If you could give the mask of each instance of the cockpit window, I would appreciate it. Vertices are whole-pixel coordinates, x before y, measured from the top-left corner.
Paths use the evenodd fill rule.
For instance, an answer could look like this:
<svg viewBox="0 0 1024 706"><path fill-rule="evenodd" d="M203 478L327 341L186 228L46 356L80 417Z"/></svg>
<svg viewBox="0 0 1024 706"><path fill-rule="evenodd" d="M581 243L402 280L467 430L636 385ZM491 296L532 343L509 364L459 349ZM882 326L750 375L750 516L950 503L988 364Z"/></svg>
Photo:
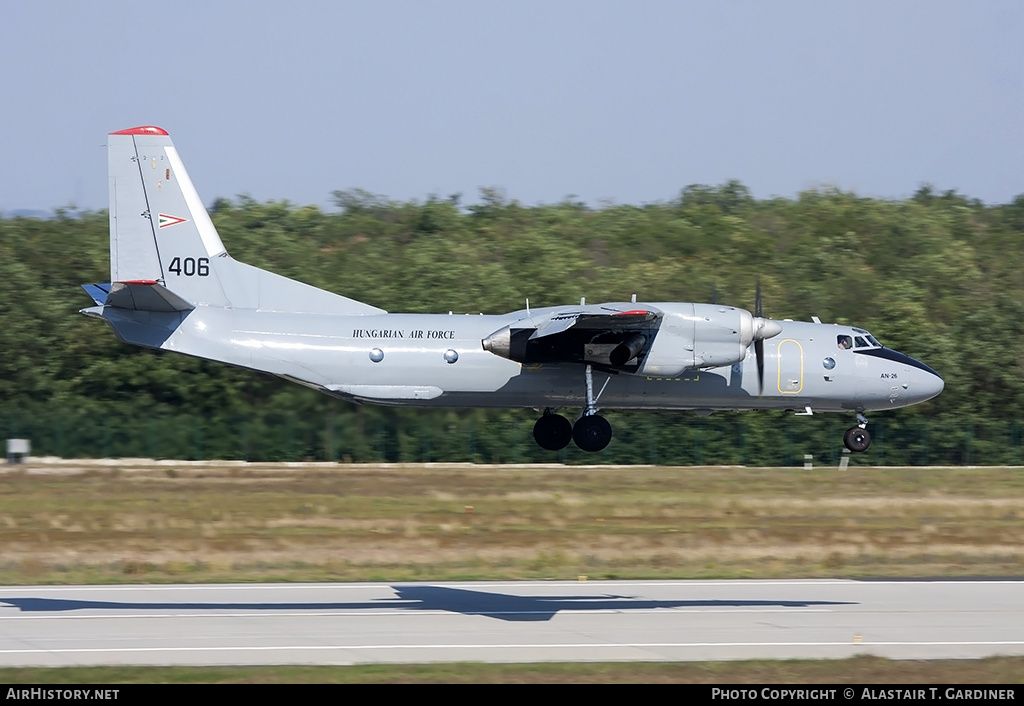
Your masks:
<svg viewBox="0 0 1024 706"><path fill-rule="evenodd" d="M868 347L867 341L861 336L855 336L855 346L858 348Z"/></svg>
<svg viewBox="0 0 1024 706"><path fill-rule="evenodd" d="M853 340L851 336L847 335L837 335L837 347L842 350L851 349L853 346Z"/></svg>
<svg viewBox="0 0 1024 706"><path fill-rule="evenodd" d="M860 335L856 337L856 344L858 348L863 346L866 347L875 347L880 348L885 347L867 331L860 328L852 327L852 331L856 334L862 334L863 340Z"/></svg>

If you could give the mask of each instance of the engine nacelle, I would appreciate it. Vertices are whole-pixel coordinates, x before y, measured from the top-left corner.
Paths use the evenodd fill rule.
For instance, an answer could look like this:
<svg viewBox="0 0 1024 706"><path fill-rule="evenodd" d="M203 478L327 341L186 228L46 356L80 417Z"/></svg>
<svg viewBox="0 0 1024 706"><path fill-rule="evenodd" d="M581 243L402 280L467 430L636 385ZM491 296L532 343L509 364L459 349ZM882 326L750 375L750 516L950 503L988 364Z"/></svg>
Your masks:
<svg viewBox="0 0 1024 706"><path fill-rule="evenodd" d="M782 330L780 324L750 315L748 311L734 307L687 303L658 303L617 315L570 315L542 320L539 326L531 321L522 321L503 327L481 340L483 350L524 364L575 363L609 366L626 373L663 377L674 377L689 369L725 366L742 361L752 341L773 336Z"/></svg>
<svg viewBox="0 0 1024 706"><path fill-rule="evenodd" d="M657 334L637 373L659 377L674 377L689 369L729 366L744 360L752 341L777 335L782 329L778 323L754 316L748 311L734 307L706 304L674 303L656 303L664 314Z"/></svg>

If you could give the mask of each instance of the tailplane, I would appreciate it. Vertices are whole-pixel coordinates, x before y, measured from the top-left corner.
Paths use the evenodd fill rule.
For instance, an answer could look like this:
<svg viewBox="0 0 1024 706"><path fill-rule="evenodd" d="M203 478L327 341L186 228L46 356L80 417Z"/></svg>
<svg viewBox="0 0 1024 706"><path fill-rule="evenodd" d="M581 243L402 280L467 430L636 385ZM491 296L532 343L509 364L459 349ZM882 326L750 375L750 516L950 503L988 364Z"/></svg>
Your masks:
<svg viewBox="0 0 1024 706"><path fill-rule="evenodd" d="M106 306L151 311L183 311L199 306L312 313L377 314L385 311L242 263L230 258L167 132L159 127L147 126L112 132L108 137L108 163L110 183L110 236L111 282L105 301Z"/></svg>
<svg viewBox="0 0 1024 706"><path fill-rule="evenodd" d="M185 312L193 310L195 307L155 281L151 280L81 285L92 298L97 306L110 306L129 310L155 312Z"/></svg>

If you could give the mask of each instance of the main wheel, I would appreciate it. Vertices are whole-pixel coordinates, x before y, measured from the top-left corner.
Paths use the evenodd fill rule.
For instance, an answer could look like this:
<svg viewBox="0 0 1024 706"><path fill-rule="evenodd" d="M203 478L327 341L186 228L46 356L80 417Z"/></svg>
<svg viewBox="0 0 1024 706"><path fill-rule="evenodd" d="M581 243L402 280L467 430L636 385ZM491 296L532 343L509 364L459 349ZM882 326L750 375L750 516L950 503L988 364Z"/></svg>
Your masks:
<svg viewBox="0 0 1024 706"><path fill-rule="evenodd" d="M865 429L858 426L848 429L844 436L844 444L846 448L853 452L863 452L871 445L871 437L869 432Z"/></svg>
<svg viewBox="0 0 1024 706"><path fill-rule="evenodd" d="M544 414L535 424L533 432L536 443L544 449L554 451L560 450L566 447L571 439L573 434L572 426L568 419L558 414Z"/></svg>
<svg viewBox="0 0 1024 706"><path fill-rule="evenodd" d="M584 451L594 452L602 450L608 445L612 436L612 427L606 419L597 415L591 415L580 418L573 427L572 436L577 446Z"/></svg>

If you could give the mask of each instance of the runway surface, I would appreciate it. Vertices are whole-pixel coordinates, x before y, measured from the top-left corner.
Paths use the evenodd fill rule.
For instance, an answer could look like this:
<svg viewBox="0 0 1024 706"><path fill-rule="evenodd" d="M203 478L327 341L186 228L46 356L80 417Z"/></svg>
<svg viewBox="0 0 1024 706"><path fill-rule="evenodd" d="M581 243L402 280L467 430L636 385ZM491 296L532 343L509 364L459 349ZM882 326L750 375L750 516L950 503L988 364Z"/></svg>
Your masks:
<svg viewBox="0 0 1024 706"><path fill-rule="evenodd" d="M0 587L0 666L115 664L186 665L406 663L448 661L530 662L543 661L657 661L812 658L841 658L863 653L898 659L974 658L1024 654L1024 585L1023 581L630 581L379 584L316 584Z"/></svg>

